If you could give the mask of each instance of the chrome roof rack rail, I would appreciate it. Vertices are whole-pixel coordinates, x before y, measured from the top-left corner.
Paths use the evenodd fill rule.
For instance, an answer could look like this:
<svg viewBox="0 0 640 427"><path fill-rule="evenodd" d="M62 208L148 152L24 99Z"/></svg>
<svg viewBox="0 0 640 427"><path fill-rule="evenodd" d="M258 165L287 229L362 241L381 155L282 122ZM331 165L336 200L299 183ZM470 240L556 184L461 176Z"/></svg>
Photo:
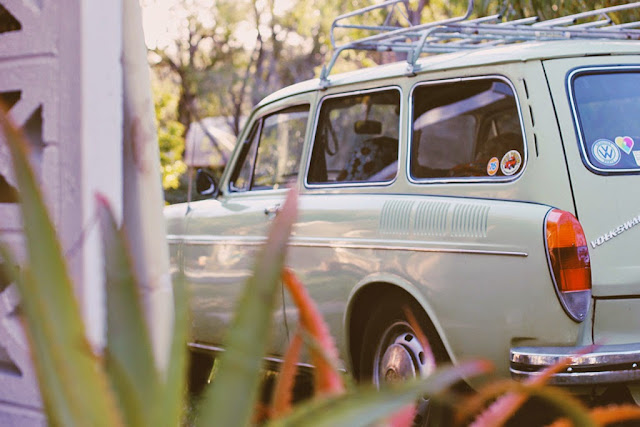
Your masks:
<svg viewBox="0 0 640 427"><path fill-rule="evenodd" d="M525 18L512 21L504 21L501 14L471 19L474 0L469 0L466 12L461 16L434 22L411 24L407 0L389 0L384 2L341 15L334 19L330 34L331 42L334 52L328 64L323 67L320 78L322 88L329 85L328 77L337 59L342 52L348 50L389 51L407 53L408 73L415 73L417 59L424 53L444 53L528 41L540 41L574 39L599 39L640 40L640 21L616 24L608 14L631 9L640 9L640 1L627 4L603 8L539 22L537 17ZM338 44L336 40L336 31L341 29L360 30L368 35ZM385 17L381 24L364 24L374 11L382 11Z"/></svg>

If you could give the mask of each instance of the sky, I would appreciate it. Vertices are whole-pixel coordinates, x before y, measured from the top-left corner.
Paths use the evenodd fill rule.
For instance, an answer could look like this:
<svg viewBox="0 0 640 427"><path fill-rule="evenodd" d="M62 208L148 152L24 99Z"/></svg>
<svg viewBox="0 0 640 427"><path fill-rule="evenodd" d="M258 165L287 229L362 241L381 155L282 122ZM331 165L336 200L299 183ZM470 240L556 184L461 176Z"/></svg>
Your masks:
<svg viewBox="0 0 640 427"><path fill-rule="evenodd" d="M179 32L178 19L183 16L184 11L179 6L177 0L141 0L143 19L143 24L147 46L151 49L158 47L160 48L165 47L174 39Z"/></svg>
<svg viewBox="0 0 640 427"><path fill-rule="evenodd" d="M189 11L202 10L211 7L215 0L141 0L145 37L147 45L150 49L166 47L173 39L174 41L179 33L180 24L184 21ZM248 23L246 26L240 26L240 30L236 35L238 39L251 49L256 38L256 32L252 25ZM289 9L293 3L291 0L276 0L274 10L276 15ZM201 17L203 24L207 25L206 18L209 14L203 13ZM185 10L182 4L186 4L189 10ZM265 0L258 0L259 3ZM208 23L213 26L213 22Z"/></svg>

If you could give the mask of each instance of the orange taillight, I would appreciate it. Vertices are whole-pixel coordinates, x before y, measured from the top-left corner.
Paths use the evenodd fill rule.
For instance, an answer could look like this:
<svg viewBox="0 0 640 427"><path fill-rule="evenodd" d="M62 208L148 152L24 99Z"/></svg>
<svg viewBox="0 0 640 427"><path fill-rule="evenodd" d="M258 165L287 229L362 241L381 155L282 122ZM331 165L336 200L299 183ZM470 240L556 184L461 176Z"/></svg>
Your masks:
<svg viewBox="0 0 640 427"><path fill-rule="evenodd" d="M565 310L574 320L580 321L585 320L591 297L591 271L589 254L586 237L578 220L569 212L553 209L548 214L545 221L547 253L551 272L558 296Z"/></svg>

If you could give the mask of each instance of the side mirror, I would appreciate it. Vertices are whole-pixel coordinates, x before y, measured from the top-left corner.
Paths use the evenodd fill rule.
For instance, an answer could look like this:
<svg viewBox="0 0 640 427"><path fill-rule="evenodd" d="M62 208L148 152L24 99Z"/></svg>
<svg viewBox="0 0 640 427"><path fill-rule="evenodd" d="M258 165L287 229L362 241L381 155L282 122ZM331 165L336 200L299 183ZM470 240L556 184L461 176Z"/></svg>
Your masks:
<svg viewBox="0 0 640 427"><path fill-rule="evenodd" d="M217 183L214 177L207 172L198 168L196 176L196 190L199 195L204 196L209 196L213 198L217 197L219 190Z"/></svg>

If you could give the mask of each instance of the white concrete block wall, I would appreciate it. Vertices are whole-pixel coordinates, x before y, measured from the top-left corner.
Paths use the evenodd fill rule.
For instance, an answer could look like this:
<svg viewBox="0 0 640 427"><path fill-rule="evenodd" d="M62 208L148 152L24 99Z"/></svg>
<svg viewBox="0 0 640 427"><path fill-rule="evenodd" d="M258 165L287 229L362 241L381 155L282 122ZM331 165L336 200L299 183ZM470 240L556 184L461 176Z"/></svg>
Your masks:
<svg viewBox="0 0 640 427"><path fill-rule="evenodd" d="M103 344L104 326L104 293L100 245L95 215L94 193L100 192L110 199L118 216L122 209L122 76L120 60L122 41L121 18L122 0L97 1L93 0L0 0L0 100L8 93L20 92L20 97L10 110L11 117L24 128L32 143L32 159L65 251L88 328L88 336L98 351ZM0 426L41 425L45 423L42 408L25 338L16 314L19 298L13 285L4 288L0 283ZM18 208L14 203L0 203L0 239L13 248L22 263L25 259ZM11 184L15 184L4 139L0 136L0 174ZM2 32L14 20L20 23L20 30Z"/></svg>

